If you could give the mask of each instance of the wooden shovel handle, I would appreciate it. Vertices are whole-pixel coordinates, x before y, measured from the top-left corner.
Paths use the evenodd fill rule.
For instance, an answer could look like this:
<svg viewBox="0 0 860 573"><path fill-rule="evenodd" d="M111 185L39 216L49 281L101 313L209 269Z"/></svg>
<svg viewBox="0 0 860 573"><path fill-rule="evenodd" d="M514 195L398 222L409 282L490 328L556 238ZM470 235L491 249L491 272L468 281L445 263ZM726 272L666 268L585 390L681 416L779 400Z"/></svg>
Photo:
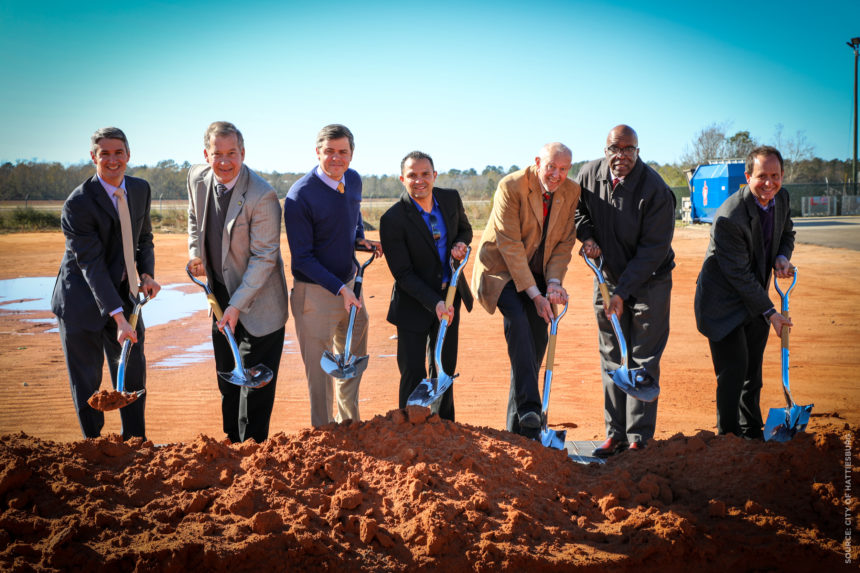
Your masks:
<svg viewBox="0 0 860 573"><path fill-rule="evenodd" d="M207 299L213 312L213 313L218 321L222 320L223 313L213 293L207 293Z"/></svg>
<svg viewBox="0 0 860 573"><path fill-rule="evenodd" d="M599 283L599 288L603 302L604 309L608 309L609 305L610 297L609 291L607 285L604 283Z"/></svg>
<svg viewBox="0 0 860 573"><path fill-rule="evenodd" d="M789 348L789 337L790 327L783 325L781 332L781 346L784 350ZM790 311L786 310L781 313L784 318L789 319L789 312Z"/></svg>
<svg viewBox="0 0 860 573"><path fill-rule="evenodd" d="M550 335L548 343L546 363L545 369L552 371L554 363L554 357L556 345L556 335Z"/></svg>

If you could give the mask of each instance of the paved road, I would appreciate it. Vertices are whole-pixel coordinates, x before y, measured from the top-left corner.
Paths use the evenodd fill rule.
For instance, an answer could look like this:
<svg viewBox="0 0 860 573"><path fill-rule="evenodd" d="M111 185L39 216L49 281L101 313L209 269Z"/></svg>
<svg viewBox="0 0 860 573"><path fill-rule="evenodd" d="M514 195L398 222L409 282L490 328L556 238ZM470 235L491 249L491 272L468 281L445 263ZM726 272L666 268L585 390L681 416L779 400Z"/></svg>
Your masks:
<svg viewBox="0 0 860 573"><path fill-rule="evenodd" d="M852 217L817 217L795 218L794 223L797 242L855 250L860 250L860 216Z"/></svg>

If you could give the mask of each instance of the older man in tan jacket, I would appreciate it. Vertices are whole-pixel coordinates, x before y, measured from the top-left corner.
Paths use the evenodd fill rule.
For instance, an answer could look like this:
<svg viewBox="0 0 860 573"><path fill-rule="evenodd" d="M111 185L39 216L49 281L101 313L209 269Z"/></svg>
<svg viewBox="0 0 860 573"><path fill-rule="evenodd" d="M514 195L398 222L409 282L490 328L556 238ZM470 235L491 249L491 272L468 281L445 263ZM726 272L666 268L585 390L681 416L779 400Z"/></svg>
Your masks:
<svg viewBox="0 0 860 573"><path fill-rule="evenodd" d="M493 211L482 236L473 272L472 289L481 305L492 314L498 307L504 318L504 329L511 365L511 381L507 420L507 430L535 439L539 436L541 400L538 388L539 371L548 340L547 325L553 318L552 304L564 304L569 296L562 285L575 241L574 215L580 196L580 185L567 178L572 160L571 150L560 143L547 143L541 150L532 166L508 175L500 181L494 197Z"/></svg>

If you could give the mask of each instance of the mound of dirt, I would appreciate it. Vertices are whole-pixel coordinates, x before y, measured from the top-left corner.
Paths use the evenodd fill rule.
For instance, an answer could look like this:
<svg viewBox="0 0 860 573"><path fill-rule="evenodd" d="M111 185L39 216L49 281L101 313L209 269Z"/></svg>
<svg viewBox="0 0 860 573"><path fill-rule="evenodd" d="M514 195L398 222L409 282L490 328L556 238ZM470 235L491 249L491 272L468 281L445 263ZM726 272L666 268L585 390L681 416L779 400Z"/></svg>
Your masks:
<svg viewBox="0 0 860 573"><path fill-rule="evenodd" d="M653 442L645 452L623 452L603 466L574 464L563 453L506 432L447 422L421 408L411 407L366 421L329 426L292 435L278 434L263 443L230 444L201 435L189 443L156 446L138 439L123 443L118 436L67 443L44 442L21 433L0 437L0 570L157 571L362 570L387 571L483 571L516 570L569 571L573 565L592 570L658 568L664 571L752 569L835 570L845 566L846 519L857 515L858 501L849 491L859 465L853 451L859 428L827 426L783 444L754 442L702 432Z"/></svg>

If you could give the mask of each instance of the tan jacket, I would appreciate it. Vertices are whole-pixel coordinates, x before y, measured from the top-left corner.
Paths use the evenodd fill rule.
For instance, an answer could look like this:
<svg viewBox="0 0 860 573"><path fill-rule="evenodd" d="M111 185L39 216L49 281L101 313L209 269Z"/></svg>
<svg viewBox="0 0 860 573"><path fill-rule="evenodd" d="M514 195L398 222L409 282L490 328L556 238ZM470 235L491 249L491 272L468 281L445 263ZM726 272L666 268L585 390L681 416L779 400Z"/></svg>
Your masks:
<svg viewBox="0 0 860 573"><path fill-rule="evenodd" d="M222 269L226 287L230 294L230 304L240 311L239 321L252 336L261 337L283 327L288 319L288 296L283 262L280 250L280 233L281 211L276 193L268 183L247 167L243 165L232 193L230 204L227 211L222 243ZM194 165L189 169L187 186L189 198L188 224L189 244L189 256L201 258L205 264L207 260L205 245L208 197L214 190L214 176L209 164Z"/></svg>
<svg viewBox="0 0 860 573"><path fill-rule="evenodd" d="M513 280L517 291L521 292L536 284L528 263L540 244L543 228L542 190L535 165L508 175L499 182L494 198L492 213L482 236L473 270L472 289L481 305L490 313L494 313L500 293L509 280ZM567 178L553 194L552 208L550 213L544 253L544 275L547 280L554 279L562 281L570 261L575 240L574 214L580 197L580 185Z"/></svg>

